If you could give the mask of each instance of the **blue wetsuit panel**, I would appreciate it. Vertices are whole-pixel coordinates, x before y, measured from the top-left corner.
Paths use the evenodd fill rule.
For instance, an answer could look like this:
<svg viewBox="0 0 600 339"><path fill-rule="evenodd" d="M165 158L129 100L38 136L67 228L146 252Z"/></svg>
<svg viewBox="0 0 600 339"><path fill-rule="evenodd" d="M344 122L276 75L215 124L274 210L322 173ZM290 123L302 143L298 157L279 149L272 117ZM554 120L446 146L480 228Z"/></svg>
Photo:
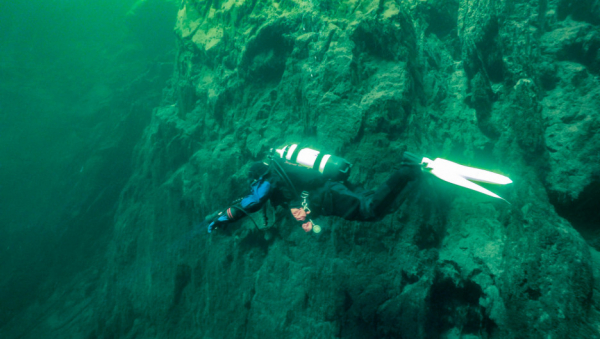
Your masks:
<svg viewBox="0 0 600 339"><path fill-rule="evenodd" d="M247 196L243 198L240 204L243 209L250 213L258 211L268 199L270 191L271 185L268 181L260 180L251 185L251 193Z"/></svg>

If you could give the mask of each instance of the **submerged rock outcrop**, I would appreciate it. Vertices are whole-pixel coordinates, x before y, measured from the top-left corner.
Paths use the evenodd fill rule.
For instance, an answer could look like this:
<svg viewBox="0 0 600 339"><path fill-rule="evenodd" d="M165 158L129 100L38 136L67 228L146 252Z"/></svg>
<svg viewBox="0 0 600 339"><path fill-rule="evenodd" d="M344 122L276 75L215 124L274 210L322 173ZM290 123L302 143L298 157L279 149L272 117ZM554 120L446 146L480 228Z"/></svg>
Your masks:
<svg viewBox="0 0 600 339"><path fill-rule="evenodd" d="M600 115L598 3L567 1L186 1L181 4L176 31L179 42L177 64L169 96L171 104L158 108L139 147L135 173L122 195L105 283L106 298L112 319L97 329L98 336L163 336L214 338L501 338L598 337L598 272L594 272L595 234L581 236L576 218L596 221L600 145L597 134ZM350 180L372 188L381 183L397 164L404 149L510 174L515 183L502 193L511 205L427 178L411 189L397 212L378 223L354 223L332 218L322 220L324 232L318 236L303 233L281 210L273 210L268 229L257 230L250 220L213 235L193 235L194 226L203 216L245 193L245 174L249 161L262 158L270 147L298 140L345 157L355 164ZM572 208L586 205L583 215L572 215Z"/></svg>
<svg viewBox="0 0 600 339"><path fill-rule="evenodd" d="M157 108L137 148L132 177L121 195L106 266L90 302L98 313L68 323L90 338L544 338L600 338L599 202L600 186L600 3L594 0L504 1L475 0L371 1L255 0L209 1L182 0L175 31L178 41L176 68L162 106ZM209 235L195 228L203 217L245 193L248 162L262 159L269 148L300 140L324 151L339 154L354 164L350 180L373 189L387 178L406 150L507 174L515 182L500 193L509 204L428 177L408 189L396 212L377 223L356 223L334 218L320 220L322 234L305 234L283 210L269 208L268 228L258 229L250 220Z"/></svg>

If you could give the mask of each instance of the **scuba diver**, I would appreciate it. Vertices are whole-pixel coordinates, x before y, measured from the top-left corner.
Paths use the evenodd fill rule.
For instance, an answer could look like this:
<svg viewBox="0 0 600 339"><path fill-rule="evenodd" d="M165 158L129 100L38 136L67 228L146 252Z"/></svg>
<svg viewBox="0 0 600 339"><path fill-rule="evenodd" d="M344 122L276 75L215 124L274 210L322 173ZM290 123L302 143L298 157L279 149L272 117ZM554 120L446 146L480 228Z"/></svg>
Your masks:
<svg viewBox="0 0 600 339"><path fill-rule="evenodd" d="M320 152L316 150L294 144L269 152L269 163L256 162L251 165L248 175L251 193L237 200L228 208L206 218L209 232L239 220L252 213L259 211L269 200L274 207L281 206L290 210L292 215L305 232L320 232L321 228L311 220L319 216L337 216L347 220L358 221L378 221L388 214L396 199L408 184L419 179L424 173L428 172L443 180L504 200L495 194L469 180L500 184L512 183L510 179L498 174L457 164L441 158L433 160L410 153L404 152L398 169L376 190L357 189L347 182L352 164L342 158Z"/></svg>

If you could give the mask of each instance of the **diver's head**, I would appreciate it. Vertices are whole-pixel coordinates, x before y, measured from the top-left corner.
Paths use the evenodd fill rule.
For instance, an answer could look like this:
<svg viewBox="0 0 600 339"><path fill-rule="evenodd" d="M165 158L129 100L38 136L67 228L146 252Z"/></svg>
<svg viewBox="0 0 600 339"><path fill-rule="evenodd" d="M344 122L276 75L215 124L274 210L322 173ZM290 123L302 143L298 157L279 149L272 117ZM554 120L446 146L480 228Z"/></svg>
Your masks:
<svg viewBox="0 0 600 339"><path fill-rule="evenodd" d="M250 182L257 180L268 172L269 168L268 164L265 163L261 161L257 161L259 162L254 162L250 167L250 168L248 172L248 178Z"/></svg>

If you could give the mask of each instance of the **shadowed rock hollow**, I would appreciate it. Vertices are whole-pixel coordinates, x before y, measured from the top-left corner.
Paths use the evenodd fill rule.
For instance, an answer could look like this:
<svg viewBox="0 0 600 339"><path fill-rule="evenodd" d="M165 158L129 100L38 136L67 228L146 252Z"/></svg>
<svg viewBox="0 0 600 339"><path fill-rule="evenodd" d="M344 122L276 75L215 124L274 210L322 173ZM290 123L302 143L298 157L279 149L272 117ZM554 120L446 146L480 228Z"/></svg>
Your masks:
<svg viewBox="0 0 600 339"><path fill-rule="evenodd" d="M598 1L553 0L527 1L294 1L182 1L175 30L178 41L176 67L162 107L158 107L137 148L132 177L122 193L101 282L91 294L95 315L69 323L93 338L599 338L598 290L600 162L600 5ZM316 148L343 156L355 165L350 180L373 189L387 178L405 150L508 174L515 183L500 193L510 204L444 183L431 177L410 188L406 201L380 223L356 223L334 218L319 220L324 230L320 235L305 234L283 210L270 210L269 229L258 230L250 220L210 235L194 233L194 227L204 216L245 193L248 163L262 158L269 148L300 140Z"/></svg>

